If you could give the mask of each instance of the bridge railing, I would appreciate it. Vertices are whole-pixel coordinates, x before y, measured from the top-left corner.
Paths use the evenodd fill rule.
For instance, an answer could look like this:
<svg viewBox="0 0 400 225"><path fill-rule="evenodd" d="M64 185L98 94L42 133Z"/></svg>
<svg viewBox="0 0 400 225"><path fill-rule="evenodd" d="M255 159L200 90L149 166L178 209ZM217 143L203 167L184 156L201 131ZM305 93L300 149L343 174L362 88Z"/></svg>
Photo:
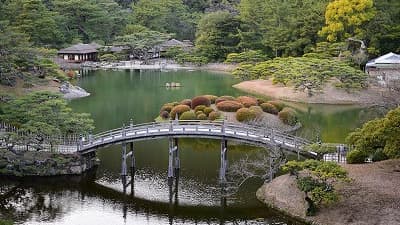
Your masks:
<svg viewBox="0 0 400 225"><path fill-rule="evenodd" d="M295 148L311 143L304 139L268 128L257 126L251 126L247 125L222 121L220 122L216 122L196 120L185 121L181 120L179 121L157 122L138 124L132 124L104 132L99 133L95 135L89 135L88 137L81 141L81 149L86 149L95 146L114 142L117 140L121 140L126 139L126 136L134 136L138 137L147 136L151 136L151 134L166 135L176 135L188 133L188 129L198 134L219 133L219 135L232 136L240 136L240 138L259 142L266 142L266 140L261 139L268 137L268 142L275 141L282 144L291 145Z"/></svg>

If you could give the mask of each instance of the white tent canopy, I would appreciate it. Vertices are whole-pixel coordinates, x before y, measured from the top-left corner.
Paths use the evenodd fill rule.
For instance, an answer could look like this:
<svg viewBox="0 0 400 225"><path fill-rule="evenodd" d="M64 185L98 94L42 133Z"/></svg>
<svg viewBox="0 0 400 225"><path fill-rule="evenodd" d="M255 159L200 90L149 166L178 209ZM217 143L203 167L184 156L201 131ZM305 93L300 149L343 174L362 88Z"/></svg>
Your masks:
<svg viewBox="0 0 400 225"><path fill-rule="evenodd" d="M366 67L386 67L384 68L393 67L400 67L400 55L391 52L389 53L384 55L370 61L366 64Z"/></svg>

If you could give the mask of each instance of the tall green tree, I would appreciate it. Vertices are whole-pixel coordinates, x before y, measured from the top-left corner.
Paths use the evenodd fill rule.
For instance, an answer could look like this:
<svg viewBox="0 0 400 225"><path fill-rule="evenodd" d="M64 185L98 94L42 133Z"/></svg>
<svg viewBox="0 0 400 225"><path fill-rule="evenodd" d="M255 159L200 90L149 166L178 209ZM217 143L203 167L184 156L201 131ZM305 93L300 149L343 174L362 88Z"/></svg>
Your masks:
<svg viewBox="0 0 400 225"><path fill-rule="evenodd" d="M41 0L12 0L14 1L9 1L5 8L4 14L5 13L7 18L10 22L10 25L22 32L28 34L32 43L37 46L44 46L48 45L52 46L56 46L63 42L63 36L58 25L55 20L57 13L52 12L48 10Z"/></svg>
<svg viewBox="0 0 400 225"><path fill-rule="evenodd" d="M149 59L158 51L157 46L170 38L170 35L156 31L151 30L146 28L142 26L134 26L130 25L132 26L127 26L127 29L125 31L126 34L121 36L117 36L114 44L124 46L128 46L130 54L137 58L147 61Z"/></svg>
<svg viewBox="0 0 400 225"><path fill-rule="evenodd" d="M124 22L124 15L117 3L111 0L54 0L54 5L55 9L62 17L61 23L68 42L72 42L75 39L86 43L97 40L101 40L107 43L111 42L112 38L120 32L125 25Z"/></svg>
<svg viewBox="0 0 400 225"><path fill-rule="evenodd" d="M178 39L192 39L194 38L196 23L199 18L199 14L194 12L190 13L188 7L184 4L182 0L141 0L133 6L133 21L150 29L153 30L165 33L175 34Z"/></svg>
<svg viewBox="0 0 400 225"><path fill-rule="evenodd" d="M239 20L234 16L228 12L224 11L220 11L207 14L199 21L198 29L196 35L196 48L200 54L206 57L210 60L221 61L225 59L228 53L234 52L238 49L238 45L240 40L238 31L239 27Z"/></svg>

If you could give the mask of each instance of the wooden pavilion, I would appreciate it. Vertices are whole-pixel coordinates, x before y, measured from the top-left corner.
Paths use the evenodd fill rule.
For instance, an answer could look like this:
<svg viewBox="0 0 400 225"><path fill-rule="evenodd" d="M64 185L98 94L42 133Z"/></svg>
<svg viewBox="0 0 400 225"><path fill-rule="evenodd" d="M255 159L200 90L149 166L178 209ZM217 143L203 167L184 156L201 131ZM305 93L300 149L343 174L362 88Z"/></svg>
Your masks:
<svg viewBox="0 0 400 225"><path fill-rule="evenodd" d="M98 51L97 49L102 46L95 43L88 44L84 44L81 43L62 49L58 51L58 56L63 59L69 62L82 63L80 62L91 61L97 61L98 59Z"/></svg>

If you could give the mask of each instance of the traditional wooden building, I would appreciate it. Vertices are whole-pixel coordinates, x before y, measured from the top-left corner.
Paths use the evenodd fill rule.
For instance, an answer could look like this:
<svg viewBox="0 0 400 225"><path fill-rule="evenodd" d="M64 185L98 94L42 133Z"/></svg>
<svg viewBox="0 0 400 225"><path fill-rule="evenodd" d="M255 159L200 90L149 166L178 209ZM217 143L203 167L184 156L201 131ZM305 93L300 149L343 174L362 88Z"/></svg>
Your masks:
<svg viewBox="0 0 400 225"><path fill-rule="evenodd" d="M88 61L97 61L98 59L98 51L97 49L102 46L95 43L88 44L84 44L80 43L60 50L58 52L58 56L63 59L69 62L74 62L78 63Z"/></svg>

